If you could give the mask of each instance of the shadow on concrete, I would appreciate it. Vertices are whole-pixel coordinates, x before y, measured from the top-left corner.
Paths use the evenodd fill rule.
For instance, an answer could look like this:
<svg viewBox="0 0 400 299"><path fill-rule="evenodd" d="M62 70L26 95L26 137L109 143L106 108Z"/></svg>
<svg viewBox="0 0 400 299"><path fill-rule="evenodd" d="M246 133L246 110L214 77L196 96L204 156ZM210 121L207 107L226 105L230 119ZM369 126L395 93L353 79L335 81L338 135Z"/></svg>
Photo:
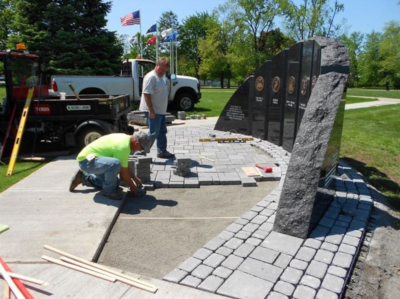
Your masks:
<svg viewBox="0 0 400 299"><path fill-rule="evenodd" d="M150 211L154 209L158 206L162 206L173 207L177 205L178 203L177 201L164 199L160 200L155 197L151 195L146 195L140 198L134 197L128 194L127 197L124 208L122 213L125 214L135 215L140 214L142 210L146 210Z"/></svg>

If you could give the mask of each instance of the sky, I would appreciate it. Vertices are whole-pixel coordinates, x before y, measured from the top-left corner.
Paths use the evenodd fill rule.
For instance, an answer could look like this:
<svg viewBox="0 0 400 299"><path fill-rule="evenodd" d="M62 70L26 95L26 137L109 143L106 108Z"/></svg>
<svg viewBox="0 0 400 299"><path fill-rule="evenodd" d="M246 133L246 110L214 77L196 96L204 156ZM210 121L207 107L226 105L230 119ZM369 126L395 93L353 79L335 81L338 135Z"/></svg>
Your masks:
<svg viewBox="0 0 400 299"><path fill-rule="evenodd" d="M194 15L198 12L207 12L211 13L217 6L226 2L228 0L149 0L143 1L121 0L104 0L113 2L111 11L107 16L108 23L106 28L111 31L116 31L118 35L124 34L132 36L140 32L140 25L135 25L122 27L120 18L133 11L140 10L141 16L141 31L144 35L150 27L159 19L163 12L172 10L178 17L180 23L189 16ZM344 4L345 10L338 15L337 20L347 19L346 26L349 27L348 33L356 31L367 34L373 31L383 32L386 23L393 20L400 21L400 5L397 4L400 0L339 0L339 2ZM298 0L294 0L295 3L301 3L304 1ZM275 27L280 27L277 23Z"/></svg>

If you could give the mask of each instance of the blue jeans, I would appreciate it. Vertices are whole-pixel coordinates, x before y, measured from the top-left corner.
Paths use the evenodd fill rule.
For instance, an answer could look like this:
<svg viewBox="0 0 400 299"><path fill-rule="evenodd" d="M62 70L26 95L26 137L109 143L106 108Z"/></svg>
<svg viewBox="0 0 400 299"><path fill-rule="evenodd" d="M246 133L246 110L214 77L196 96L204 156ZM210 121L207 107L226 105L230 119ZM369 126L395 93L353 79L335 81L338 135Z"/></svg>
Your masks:
<svg viewBox="0 0 400 299"><path fill-rule="evenodd" d="M146 111L146 116L148 120L149 130L148 134L150 137L152 141L153 144L156 139L157 141L157 154L165 153L167 150L167 136L166 138L167 130L165 118L165 115L156 114L155 118L154 119L150 118L147 112Z"/></svg>
<svg viewBox="0 0 400 299"><path fill-rule="evenodd" d="M118 177L121 167L119 159L108 157L97 157L90 162L86 159L80 162L79 163L79 168L83 171L85 179L84 180L83 185L90 186L101 189L105 191L110 193L115 192L119 184Z"/></svg>

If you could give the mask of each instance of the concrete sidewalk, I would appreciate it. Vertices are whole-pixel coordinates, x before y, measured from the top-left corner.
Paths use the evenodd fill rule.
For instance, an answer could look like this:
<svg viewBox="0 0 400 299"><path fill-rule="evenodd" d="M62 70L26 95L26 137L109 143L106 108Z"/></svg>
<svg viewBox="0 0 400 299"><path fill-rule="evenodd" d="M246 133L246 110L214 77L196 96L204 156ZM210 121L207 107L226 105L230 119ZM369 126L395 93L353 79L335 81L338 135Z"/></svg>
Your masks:
<svg viewBox="0 0 400 299"><path fill-rule="evenodd" d="M346 104L345 109L346 110L356 109L373 107L389 105L398 104L400 104L400 99L384 98L377 98L378 100L376 101L366 102L350 104ZM358 96L356 97L362 98L375 99L375 97L370 97Z"/></svg>

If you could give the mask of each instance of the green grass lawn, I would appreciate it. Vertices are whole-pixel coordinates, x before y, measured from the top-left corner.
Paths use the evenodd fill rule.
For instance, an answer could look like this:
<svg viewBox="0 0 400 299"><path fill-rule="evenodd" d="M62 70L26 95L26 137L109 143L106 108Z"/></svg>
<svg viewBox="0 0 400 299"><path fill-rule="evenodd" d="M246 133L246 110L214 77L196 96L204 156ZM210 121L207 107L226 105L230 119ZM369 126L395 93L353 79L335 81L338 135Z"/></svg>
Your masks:
<svg viewBox="0 0 400 299"><path fill-rule="evenodd" d="M351 97L347 96L346 99L346 106L347 104L351 104L365 102L377 101L377 98L372 99L366 98Z"/></svg>
<svg viewBox="0 0 400 299"><path fill-rule="evenodd" d="M391 91L381 90L373 90L361 89L353 88L347 90L347 96L358 96L377 97L392 98L396 99L400 99L400 91L395 91L389 90Z"/></svg>
<svg viewBox="0 0 400 299"><path fill-rule="evenodd" d="M400 123L400 105L389 105L385 106L359 109L350 110L346 110L343 130L341 150L341 157L346 159L349 164L363 174L371 183L375 187L386 195L395 208L400 209Z"/></svg>
<svg viewBox="0 0 400 299"><path fill-rule="evenodd" d="M6 165L0 165L0 192L5 190L14 184L18 182L40 168L45 165L48 161L35 162L29 161L17 161L14 168L12 176L6 176L8 167L8 160L2 161L6 163Z"/></svg>

